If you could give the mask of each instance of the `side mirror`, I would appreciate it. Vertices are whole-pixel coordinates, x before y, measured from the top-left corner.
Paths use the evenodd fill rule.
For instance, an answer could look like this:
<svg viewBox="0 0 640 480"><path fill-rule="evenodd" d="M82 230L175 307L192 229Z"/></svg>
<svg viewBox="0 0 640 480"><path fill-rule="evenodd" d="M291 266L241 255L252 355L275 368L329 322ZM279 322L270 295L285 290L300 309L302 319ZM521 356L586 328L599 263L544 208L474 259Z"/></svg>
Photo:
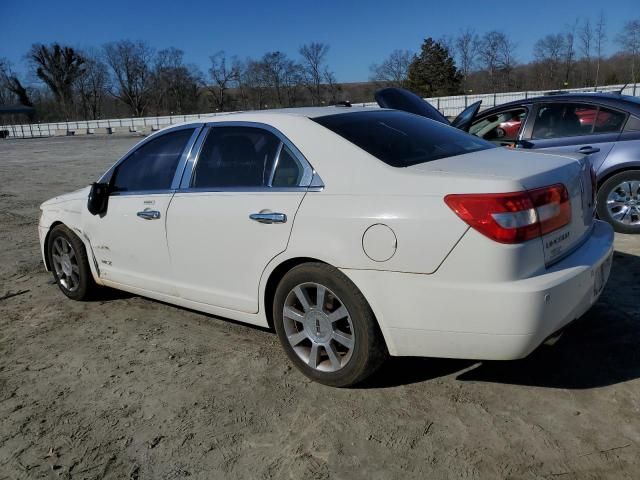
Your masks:
<svg viewBox="0 0 640 480"><path fill-rule="evenodd" d="M93 183L91 186L90 192L88 197L87 208L92 215L102 214L106 213L109 193L109 185L105 183Z"/></svg>

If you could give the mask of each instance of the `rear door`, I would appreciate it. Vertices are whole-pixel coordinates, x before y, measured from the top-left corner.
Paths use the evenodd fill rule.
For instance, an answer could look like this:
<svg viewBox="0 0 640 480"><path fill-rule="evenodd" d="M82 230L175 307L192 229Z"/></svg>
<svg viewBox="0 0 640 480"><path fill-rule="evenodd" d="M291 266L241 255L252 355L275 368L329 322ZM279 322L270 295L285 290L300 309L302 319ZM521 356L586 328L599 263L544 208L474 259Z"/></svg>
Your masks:
<svg viewBox="0 0 640 480"><path fill-rule="evenodd" d="M194 165L187 167L181 188L174 196L167 217L167 237L172 266L172 276L182 297L189 300L228 309L255 314L259 309L258 292L261 274L271 259L286 249L296 212L311 182L313 171L299 151L279 133L262 124L226 122L214 124L207 132Z"/></svg>
<svg viewBox="0 0 640 480"><path fill-rule="evenodd" d="M591 104L576 102L550 102L538 104L531 130L523 135L527 148L544 149L588 155L591 163L597 172L609 153L618 139L626 118L627 114L607 107Z"/></svg>

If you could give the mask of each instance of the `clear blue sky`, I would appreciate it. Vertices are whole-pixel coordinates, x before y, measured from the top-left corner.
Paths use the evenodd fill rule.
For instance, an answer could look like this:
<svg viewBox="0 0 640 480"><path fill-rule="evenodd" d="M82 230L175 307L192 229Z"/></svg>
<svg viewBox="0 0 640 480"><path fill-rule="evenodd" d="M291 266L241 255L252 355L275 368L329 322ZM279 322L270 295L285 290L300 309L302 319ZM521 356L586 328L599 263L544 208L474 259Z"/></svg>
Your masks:
<svg viewBox="0 0 640 480"><path fill-rule="evenodd" d="M305 42L318 41L330 44L329 63L339 81L363 81L368 78L370 65L381 60L396 48L416 50L426 36L454 35L468 25L480 32L495 29L503 30L518 44L517 55L518 61L529 61L534 42L544 34L562 31L578 17L595 19L603 7L608 21L608 50L615 47L613 40L625 21L640 17L640 0L562 0L533 2L460 0L456 1L413 1L395 0L386 2L317 0L311 1L263 0L219 1L157 0L153 2L109 0L63 0L59 1L21 0L0 0L0 57L7 57L19 73L26 70L23 58L32 43L49 43L55 41L84 48L119 39L145 40L157 48L175 46L185 51L186 62L198 65L206 73L208 56L221 49L241 57L258 57L267 51L280 50L296 58L298 47Z"/></svg>

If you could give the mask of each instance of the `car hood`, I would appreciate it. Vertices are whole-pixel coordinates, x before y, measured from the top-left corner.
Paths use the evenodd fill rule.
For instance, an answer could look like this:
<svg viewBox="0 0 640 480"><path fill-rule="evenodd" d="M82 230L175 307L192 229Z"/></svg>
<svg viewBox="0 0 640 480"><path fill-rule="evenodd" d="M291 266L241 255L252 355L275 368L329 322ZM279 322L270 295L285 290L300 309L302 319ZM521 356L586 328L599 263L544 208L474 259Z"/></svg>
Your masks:
<svg viewBox="0 0 640 480"><path fill-rule="evenodd" d="M42 203L40 206L41 209L44 209L50 206L65 202L77 200L86 200L88 196L91 187L88 186L81 189L65 194L54 197Z"/></svg>

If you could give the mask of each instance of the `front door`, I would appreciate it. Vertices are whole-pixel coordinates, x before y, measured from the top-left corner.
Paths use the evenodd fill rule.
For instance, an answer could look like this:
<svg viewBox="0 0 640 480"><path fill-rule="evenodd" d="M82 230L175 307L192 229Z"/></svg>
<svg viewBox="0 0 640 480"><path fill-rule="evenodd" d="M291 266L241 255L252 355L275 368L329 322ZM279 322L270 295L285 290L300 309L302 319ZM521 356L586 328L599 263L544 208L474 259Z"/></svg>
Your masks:
<svg viewBox="0 0 640 480"><path fill-rule="evenodd" d="M261 275L270 260L286 249L296 212L311 180L310 167L294 147L273 132L254 126L235 126L227 125L210 127L187 187L176 193L171 203L167 217L168 242L173 275L181 296L189 300L237 311L256 313L259 307L258 292Z"/></svg>
<svg viewBox="0 0 640 480"><path fill-rule="evenodd" d="M176 292L170 281L170 265L167 246L165 225L168 208L173 196L172 186L178 165L187 145L194 140L196 128L180 128L154 137L142 144L117 165L110 179L110 193L106 214L90 216L86 230L103 279L123 285L175 296Z"/></svg>

